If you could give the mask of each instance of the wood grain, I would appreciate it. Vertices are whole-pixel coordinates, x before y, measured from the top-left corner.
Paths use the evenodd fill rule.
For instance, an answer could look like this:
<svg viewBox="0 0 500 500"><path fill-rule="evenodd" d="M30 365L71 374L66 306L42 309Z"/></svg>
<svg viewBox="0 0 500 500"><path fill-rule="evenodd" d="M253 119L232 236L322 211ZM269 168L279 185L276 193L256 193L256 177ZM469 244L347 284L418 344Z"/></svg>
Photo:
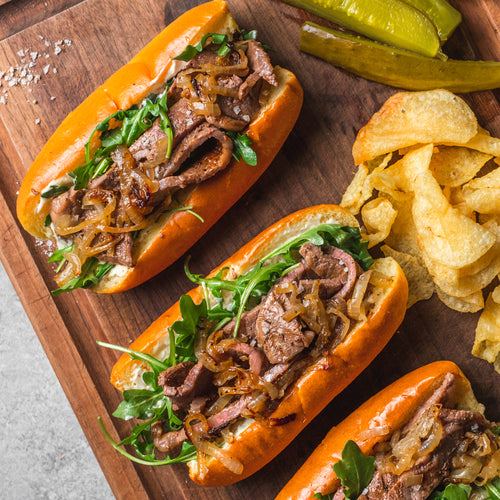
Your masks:
<svg viewBox="0 0 500 500"><path fill-rule="evenodd" d="M184 10L202 2L173 0L95 0L46 2L23 0L0 4L0 71L20 64L18 51L27 47L44 52L44 41L72 40L61 54L49 53L50 69L36 85L9 87L7 105L0 104L0 233L0 256L71 404L117 498L153 498L218 499L273 498L332 426L374 393L408 371L435 359L450 359L458 363L471 380L479 399L487 405L489 418L500 420L500 379L490 365L470 355L477 315L462 315L449 310L435 298L411 307L398 333L370 367L311 424L281 455L252 477L231 487L203 489L190 482L184 465L153 469L133 464L110 448L97 425L97 415L102 416L108 429L115 435L124 435L131 425L110 418L120 398L107 379L118 354L96 347L95 339L127 345L191 286L183 272L183 259L141 287L115 296L100 296L84 291L52 297L48 291L54 287L53 270L46 261L48 248L36 242L20 228L15 217L15 198L21 180L39 150L63 118L95 88ZM299 25L310 16L277 0L229 0L230 7L241 27L258 29L261 39L273 48L272 61L296 72L305 90L304 105L296 127L270 168L250 191L191 250L193 272L206 273L267 226L292 211L317 203L338 203L355 170L350 149L358 130L396 89L365 81L298 51ZM456 0L465 20L444 49L455 58L471 57L500 60L499 8L493 0ZM500 136L499 94L492 91L465 96L483 125L494 135Z"/></svg>

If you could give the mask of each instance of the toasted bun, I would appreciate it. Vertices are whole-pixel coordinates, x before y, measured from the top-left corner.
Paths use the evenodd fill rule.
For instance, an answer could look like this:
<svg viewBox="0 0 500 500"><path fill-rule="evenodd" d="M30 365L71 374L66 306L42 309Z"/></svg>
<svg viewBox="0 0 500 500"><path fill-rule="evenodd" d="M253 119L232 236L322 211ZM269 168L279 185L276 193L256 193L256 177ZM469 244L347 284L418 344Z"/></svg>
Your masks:
<svg viewBox="0 0 500 500"><path fill-rule="evenodd" d="M96 126L118 109L126 109L162 88L167 80L176 74L184 63L172 60L189 44L196 44L208 32L231 33L238 28L224 1L215 0L191 9L169 25L128 63L111 76L102 86L97 89L63 121L41 151L24 178L17 201L17 216L24 228L36 237L44 239L52 237L51 231L43 225L51 204L40 197L41 192L55 181L85 162L85 144ZM193 206L193 210L205 220L204 224L188 212L165 214L141 232L134 244L134 267L117 266L92 289L101 293L113 293L129 289L147 280L170 265L198 240L244 193L267 168L281 147L296 122L303 100L302 88L294 75L283 68L275 67L278 87L267 88L261 93L262 107L259 114L246 131L258 156L258 165L250 168L245 162L233 160L220 174L184 193L183 203Z"/></svg>
<svg viewBox="0 0 500 500"><path fill-rule="evenodd" d="M441 384L446 374L451 373L457 376L451 397L453 405L461 409L484 412L484 407L477 402L469 382L456 364L448 361L438 361L420 368L408 374L381 391L366 402L337 426L332 428L318 447L281 491L275 500L299 500L312 499L316 493L328 494L334 492L341 484L333 470L333 464L341 460L341 454L347 440L354 440L365 454L369 455L376 444L382 440L382 436L362 440L357 437L364 431L373 427L388 426L390 434L407 423L421 404L429 398L434 390Z"/></svg>
<svg viewBox="0 0 500 500"><path fill-rule="evenodd" d="M373 267L391 279L390 286L377 293L377 301L366 322L358 324L352 329L349 335L335 350L312 365L287 394L271 417L280 418L294 415L293 420L281 426L269 427L262 422L253 421L250 425L236 433L234 441L224 446L232 456L243 464L244 468L242 475L231 474L218 460L208 460L208 472L203 479L198 476L197 461L189 462L191 479L200 484L212 486L230 484L249 476L262 467L287 446L304 427L373 360L393 335L405 315L408 286L402 270L392 258L376 260ZM286 217L261 233L210 274L216 274L222 267L229 267L238 275L246 272L272 251L310 228L327 223L337 223L342 225L357 226L356 219L346 210L334 205L322 205L301 210ZM131 349L146 352L162 359L167 357L169 350L168 327L181 316L178 302L153 323L132 345ZM123 354L112 371L111 381L118 389L123 390L141 386L141 376L145 366ZM200 287L189 292L195 303L202 300L202 292Z"/></svg>

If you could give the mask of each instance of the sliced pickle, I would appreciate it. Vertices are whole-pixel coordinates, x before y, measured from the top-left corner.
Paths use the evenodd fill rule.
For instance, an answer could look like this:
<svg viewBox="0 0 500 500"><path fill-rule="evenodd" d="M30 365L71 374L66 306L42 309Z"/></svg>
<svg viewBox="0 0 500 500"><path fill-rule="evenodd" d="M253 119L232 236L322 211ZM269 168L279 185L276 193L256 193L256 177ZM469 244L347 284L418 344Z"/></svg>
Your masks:
<svg viewBox="0 0 500 500"><path fill-rule="evenodd" d="M364 78L391 86L408 90L426 90L441 88L460 93L492 89L500 87L500 62L488 61L478 61L442 60L425 57L406 51L389 47L358 36L354 36L308 22L301 27L300 47L302 51L321 58L336 66L340 67Z"/></svg>
<svg viewBox="0 0 500 500"><path fill-rule="evenodd" d="M420 11L426 14L436 27L441 41L443 43L449 38L461 21L461 14L445 0L403 0Z"/></svg>
<svg viewBox="0 0 500 500"><path fill-rule="evenodd" d="M323 18L338 24L348 29L392 46L408 50L427 56L435 57L440 49L440 40L435 26L425 14L403 1L397 0L283 0L287 3L304 9Z"/></svg>

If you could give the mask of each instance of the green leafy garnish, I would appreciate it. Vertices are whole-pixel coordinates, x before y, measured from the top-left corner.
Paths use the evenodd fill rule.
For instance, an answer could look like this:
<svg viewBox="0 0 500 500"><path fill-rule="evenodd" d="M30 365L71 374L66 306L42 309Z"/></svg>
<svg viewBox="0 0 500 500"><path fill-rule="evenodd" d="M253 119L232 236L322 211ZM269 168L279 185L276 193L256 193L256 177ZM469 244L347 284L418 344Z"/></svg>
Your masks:
<svg viewBox="0 0 500 500"><path fill-rule="evenodd" d="M333 494L328 494L324 495L320 493L316 493L313 497L321 500L333 500Z"/></svg>
<svg viewBox="0 0 500 500"><path fill-rule="evenodd" d="M108 263L101 263L94 257L91 258L86 260L84 264L82 265L80 274L72 278L68 283L57 289L52 291L52 295L57 295L64 292L72 291L78 288L88 288L98 283L100 279L108 273L115 265Z"/></svg>
<svg viewBox="0 0 500 500"><path fill-rule="evenodd" d="M470 485L460 484L450 484L442 491L437 491L432 494L431 499L434 500L467 500L471 494L472 488Z"/></svg>
<svg viewBox="0 0 500 500"><path fill-rule="evenodd" d="M52 253L48 259L48 262L54 263L55 262L60 262L60 263L56 270L56 273L60 272L64 264L67 260L64 254L68 253L73 251L73 245L71 244L67 246L56 250Z"/></svg>
<svg viewBox="0 0 500 500"><path fill-rule="evenodd" d="M211 39L211 43L217 45L221 45L217 52L217 55L222 56L226 55L230 52L231 48L228 42L228 36L223 34L211 33L207 33L198 44L194 46L188 45L182 53L172 59L181 61L188 62L192 59L198 54L202 52L206 43L209 38Z"/></svg>
<svg viewBox="0 0 500 500"><path fill-rule="evenodd" d="M168 117L167 92L170 83L169 82L161 95L152 95L143 100L140 106L134 105L126 110L119 110L108 117L93 130L85 147L86 163L69 174L74 178L75 189L82 189L86 188L90 180L104 174L112 163L110 155L120 145L130 146L147 130L151 127L156 119L160 117L160 127L168 136L168 148L165 160L170 157L173 138L172 126ZM98 131L100 134L101 145L92 156L90 150L93 137ZM120 125L110 129L111 122L120 122Z"/></svg>
<svg viewBox="0 0 500 500"><path fill-rule="evenodd" d="M351 500L355 500L369 484L373 476L375 468L375 458L371 456L365 456L361 451L357 444L353 441L349 440L344 447L341 460L333 465L334 472L340 480L345 489L345 496Z"/></svg>
<svg viewBox="0 0 500 500"><path fill-rule="evenodd" d="M52 224L52 220L50 214L49 214L45 217L44 222L44 227L48 227Z"/></svg>
<svg viewBox="0 0 500 500"><path fill-rule="evenodd" d="M156 458L154 443L151 437L151 425L158 420L163 421L167 431L182 429L182 421L173 413L171 400L163 394L163 390L158 384L158 377L161 372L183 361L197 361L194 352L193 345L200 318L206 315L206 304L203 300L199 305L195 304L190 296L184 294L180 300L180 307L182 319L173 323L169 329L170 347L170 356L163 362L148 354L99 341L98 345L126 353L134 359L148 364L152 371L143 372L143 380L150 389L131 389L123 392L123 400L112 415L125 420L136 418L144 421L133 427L130 435L119 443L113 441L105 429L101 426L108 440L119 452L132 459L137 460L122 449L121 446L132 445L140 459L139 463L145 463L149 465L162 465L172 463L184 462L192 460L195 449L190 443L184 443L181 454L174 459L160 460Z"/></svg>
<svg viewBox="0 0 500 500"><path fill-rule="evenodd" d="M500 426L493 426L491 429L492 432L497 435L500 435Z"/></svg>
<svg viewBox="0 0 500 500"><path fill-rule="evenodd" d="M253 166L257 166L257 156L255 152L251 147L251 141L247 134L242 134L238 132L230 131L226 131L226 133L231 139L233 143L233 157L237 160L243 159L248 165Z"/></svg>
<svg viewBox="0 0 500 500"><path fill-rule="evenodd" d="M368 251L368 242L361 240L359 228L348 226L343 226L336 224L323 224L309 230L289 242L266 256L265 260L275 256L287 253L289 254L291 250L300 248L303 243L310 242L318 246L328 245L337 247L348 253L366 270L373 264L373 260Z"/></svg>
<svg viewBox="0 0 500 500"><path fill-rule="evenodd" d="M53 184L55 185L51 185L43 191L42 192L40 196L45 199L49 199L54 198L66 192L70 189L71 186L66 184L61 185L57 185Z"/></svg>

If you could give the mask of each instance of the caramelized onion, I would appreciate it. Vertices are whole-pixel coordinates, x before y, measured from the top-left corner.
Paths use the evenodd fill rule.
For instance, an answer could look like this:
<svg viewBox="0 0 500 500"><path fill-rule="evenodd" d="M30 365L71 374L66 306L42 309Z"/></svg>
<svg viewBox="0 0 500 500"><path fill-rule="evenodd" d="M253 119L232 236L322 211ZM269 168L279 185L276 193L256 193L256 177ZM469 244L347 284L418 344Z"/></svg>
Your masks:
<svg viewBox="0 0 500 500"><path fill-rule="evenodd" d="M366 320L366 315L363 306L363 299L367 289L370 278L373 271L369 270L359 276L358 280L357 280L353 291L352 296L347 302L348 316L356 320L361 321Z"/></svg>
<svg viewBox="0 0 500 500"><path fill-rule="evenodd" d="M198 472L206 475L206 467L205 456L208 455L213 457L219 461L222 465L235 474L241 474L243 470L243 466L240 461L230 455L228 451L218 447L217 445L202 438L208 431L208 422L202 413L192 414L187 416L184 422L184 427L188 437L197 450L198 459L202 458L203 470ZM196 421L200 423L192 425Z"/></svg>
<svg viewBox="0 0 500 500"><path fill-rule="evenodd" d="M478 477L473 481L479 486L481 486L490 481L496 477L500 475L500 450L497 450L491 457L486 464L481 470Z"/></svg>
<svg viewBox="0 0 500 500"><path fill-rule="evenodd" d="M366 440L382 436L387 436L390 432L390 426L386 425L378 426L369 428L363 431L358 434L358 438L361 440Z"/></svg>
<svg viewBox="0 0 500 500"><path fill-rule="evenodd" d="M62 236L73 234L78 232L89 226L106 220L116 208L116 197L112 192L100 190L101 199L100 201L90 196L90 193L95 193L95 191L91 191L85 195L82 201L82 205L92 205L96 212L96 214L89 218L74 226L70 226L70 216L63 215L58 218L54 224L55 230L56 233ZM102 201L106 201L107 205L103 205Z"/></svg>

